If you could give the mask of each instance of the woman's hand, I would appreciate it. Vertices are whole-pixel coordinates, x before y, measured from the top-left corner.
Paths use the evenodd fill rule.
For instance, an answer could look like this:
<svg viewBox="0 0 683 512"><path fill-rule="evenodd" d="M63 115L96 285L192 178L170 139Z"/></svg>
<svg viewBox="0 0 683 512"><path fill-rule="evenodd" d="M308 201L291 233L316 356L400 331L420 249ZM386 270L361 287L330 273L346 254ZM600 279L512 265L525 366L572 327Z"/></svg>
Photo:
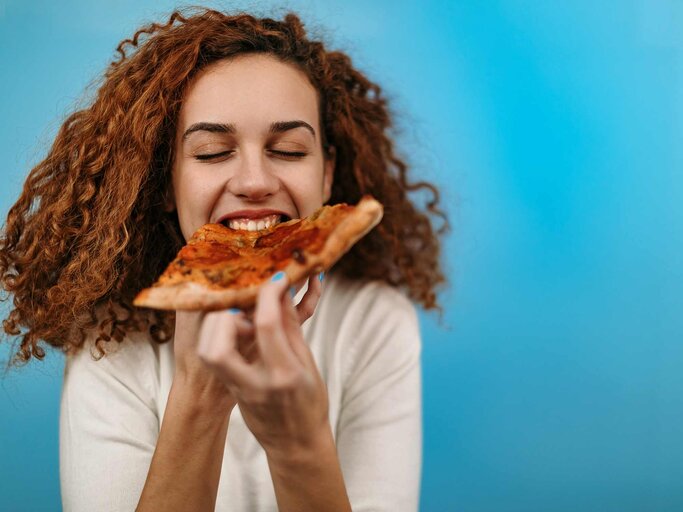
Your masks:
<svg viewBox="0 0 683 512"><path fill-rule="evenodd" d="M188 390L184 395L195 397L197 404L204 404L209 408L214 409L218 407L229 413L237 403L235 398L217 377L207 370L204 364L197 355L197 347L200 341L201 333L221 328L220 317L201 311L176 311L174 342L175 371L173 387ZM233 326L232 322L228 322L228 329Z"/></svg>
<svg viewBox="0 0 683 512"><path fill-rule="evenodd" d="M300 324L312 315L321 293L321 284L316 277L309 279L307 291L299 305L295 308L288 292L289 284L284 274L280 273L260 288L252 322L242 313L208 313L203 325L198 348L198 356L237 401L246 424L271 458L288 457L315 450L317 443L327 441L329 429L327 392L311 352L304 339ZM213 321L207 321L212 314L220 317Z"/></svg>

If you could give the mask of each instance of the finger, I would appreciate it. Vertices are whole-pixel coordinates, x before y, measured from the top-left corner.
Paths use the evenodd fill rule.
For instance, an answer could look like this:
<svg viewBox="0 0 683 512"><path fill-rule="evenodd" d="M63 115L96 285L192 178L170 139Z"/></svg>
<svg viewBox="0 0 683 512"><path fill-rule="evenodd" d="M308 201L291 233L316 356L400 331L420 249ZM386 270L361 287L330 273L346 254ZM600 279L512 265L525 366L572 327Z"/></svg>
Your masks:
<svg viewBox="0 0 683 512"><path fill-rule="evenodd" d="M242 311L243 318L248 321L253 323L254 311L254 307L250 307L250 308L243 310Z"/></svg>
<svg viewBox="0 0 683 512"><path fill-rule="evenodd" d="M238 343L238 350L239 352L248 364L252 365L259 359L258 355L259 355L257 344L253 338L246 340L240 340Z"/></svg>
<svg viewBox="0 0 683 512"><path fill-rule="evenodd" d="M298 318L300 324L304 323L307 319L311 317L314 313L322 292L322 283L317 275L315 276L309 276L308 281L307 290L299 303L296 307Z"/></svg>
<svg viewBox="0 0 683 512"><path fill-rule="evenodd" d="M242 314L235 317L235 325L237 329L237 349L247 363L251 364L258 359L258 352L255 340L254 339L255 331L254 324Z"/></svg>
<svg viewBox="0 0 683 512"><path fill-rule="evenodd" d="M242 314L241 316L235 315L235 322L236 330L238 337L243 338L250 338L254 336L254 325L251 320L246 318Z"/></svg>
<svg viewBox="0 0 683 512"><path fill-rule="evenodd" d="M278 272L271 280L260 287L254 317L254 323L256 331L255 336L259 351L267 368L296 368L300 366L296 357L289 346L285 333L285 326L283 322L282 307L282 301L284 297L293 308L288 290L289 286L288 279L284 273Z"/></svg>
<svg viewBox="0 0 683 512"><path fill-rule="evenodd" d="M253 338L254 332L254 328L252 320L248 317L246 312L236 308L232 308L226 311L231 317L235 323L238 342L244 339Z"/></svg>
<svg viewBox="0 0 683 512"><path fill-rule="evenodd" d="M304 338L302 329L299 321L298 312L288 297L283 297L282 302L283 313L285 326L286 336L291 349L295 354L300 363L305 367L311 370L317 369L317 367L312 354Z"/></svg>
<svg viewBox="0 0 683 512"><path fill-rule="evenodd" d="M263 380L256 369L250 365L239 352L237 343L238 329L236 320L233 315L227 315L223 312L215 312L207 314L200 331L200 339L197 349L198 356L211 371L227 385L234 385L256 389L261 387Z"/></svg>
<svg viewBox="0 0 683 512"><path fill-rule="evenodd" d="M216 348L218 349L209 349L199 353L200 360L206 365L209 370L227 386L231 388L237 387L241 390L249 390L258 391L263 389L264 378L255 367L247 363L241 354L235 350L229 352L224 349Z"/></svg>
<svg viewBox="0 0 683 512"><path fill-rule="evenodd" d="M307 281L307 280L306 276L298 281L292 284L290 289L292 290L290 295L294 298L302 288L303 288Z"/></svg>

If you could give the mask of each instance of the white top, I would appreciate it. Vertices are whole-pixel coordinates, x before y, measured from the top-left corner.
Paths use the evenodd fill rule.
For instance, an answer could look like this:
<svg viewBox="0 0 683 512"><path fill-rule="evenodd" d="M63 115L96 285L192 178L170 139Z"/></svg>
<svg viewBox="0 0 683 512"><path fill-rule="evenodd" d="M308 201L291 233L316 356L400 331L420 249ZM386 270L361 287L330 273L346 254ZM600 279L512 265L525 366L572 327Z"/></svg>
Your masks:
<svg viewBox="0 0 683 512"><path fill-rule="evenodd" d="M420 338L416 310L405 297L384 283L361 284L329 276L326 280L323 293L315 313L302 327L329 393L329 415L348 494L354 512L378 511L405 512L418 510L422 437L421 412ZM60 476L63 507L66 512L134 511L141 494L155 448L174 373L173 342L158 345L142 333L132 333L118 350L95 362L87 346L76 355L67 357L61 401L60 428ZM249 431L237 406L231 414L215 511L277 511L276 500L264 450Z"/></svg>

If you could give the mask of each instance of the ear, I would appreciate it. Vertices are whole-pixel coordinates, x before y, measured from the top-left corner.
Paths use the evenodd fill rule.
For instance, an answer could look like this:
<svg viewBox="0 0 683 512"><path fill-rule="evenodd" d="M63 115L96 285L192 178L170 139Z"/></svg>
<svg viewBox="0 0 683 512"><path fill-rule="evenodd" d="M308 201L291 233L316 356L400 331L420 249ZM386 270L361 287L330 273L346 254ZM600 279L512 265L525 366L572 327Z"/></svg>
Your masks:
<svg viewBox="0 0 683 512"><path fill-rule="evenodd" d="M325 158L324 165L323 188L323 204L327 203L331 197L331 193L334 176L334 172L336 164L336 151L335 147L331 146L328 149L328 154Z"/></svg>

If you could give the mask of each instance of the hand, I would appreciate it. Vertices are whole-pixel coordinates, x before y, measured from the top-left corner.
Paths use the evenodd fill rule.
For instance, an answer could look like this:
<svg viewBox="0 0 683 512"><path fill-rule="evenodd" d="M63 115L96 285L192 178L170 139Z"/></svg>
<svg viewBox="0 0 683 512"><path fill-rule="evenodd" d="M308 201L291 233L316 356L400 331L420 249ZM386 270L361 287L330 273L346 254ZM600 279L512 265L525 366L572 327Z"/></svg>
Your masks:
<svg viewBox="0 0 683 512"><path fill-rule="evenodd" d="M320 439L325 439L329 431L327 392L311 352L304 339L300 324L312 315L321 293L321 284L316 277L309 279L308 290L299 305L295 308L288 292L289 284L285 276L280 274L279 279L265 284L260 288L252 324L243 313L208 313L207 317L213 314L221 316L222 331L202 332L198 349L199 358L224 384L237 401L246 424L270 457L287 457L305 450L312 450Z"/></svg>
<svg viewBox="0 0 683 512"><path fill-rule="evenodd" d="M173 386L190 387L189 394L197 398L208 398L208 407L223 406L229 413L236 404L236 399L215 375L207 371L204 364L197 355L197 345L200 339L200 333L213 328L217 318L210 316L205 311L176 311L174 341L175 372Z"/></svg>

